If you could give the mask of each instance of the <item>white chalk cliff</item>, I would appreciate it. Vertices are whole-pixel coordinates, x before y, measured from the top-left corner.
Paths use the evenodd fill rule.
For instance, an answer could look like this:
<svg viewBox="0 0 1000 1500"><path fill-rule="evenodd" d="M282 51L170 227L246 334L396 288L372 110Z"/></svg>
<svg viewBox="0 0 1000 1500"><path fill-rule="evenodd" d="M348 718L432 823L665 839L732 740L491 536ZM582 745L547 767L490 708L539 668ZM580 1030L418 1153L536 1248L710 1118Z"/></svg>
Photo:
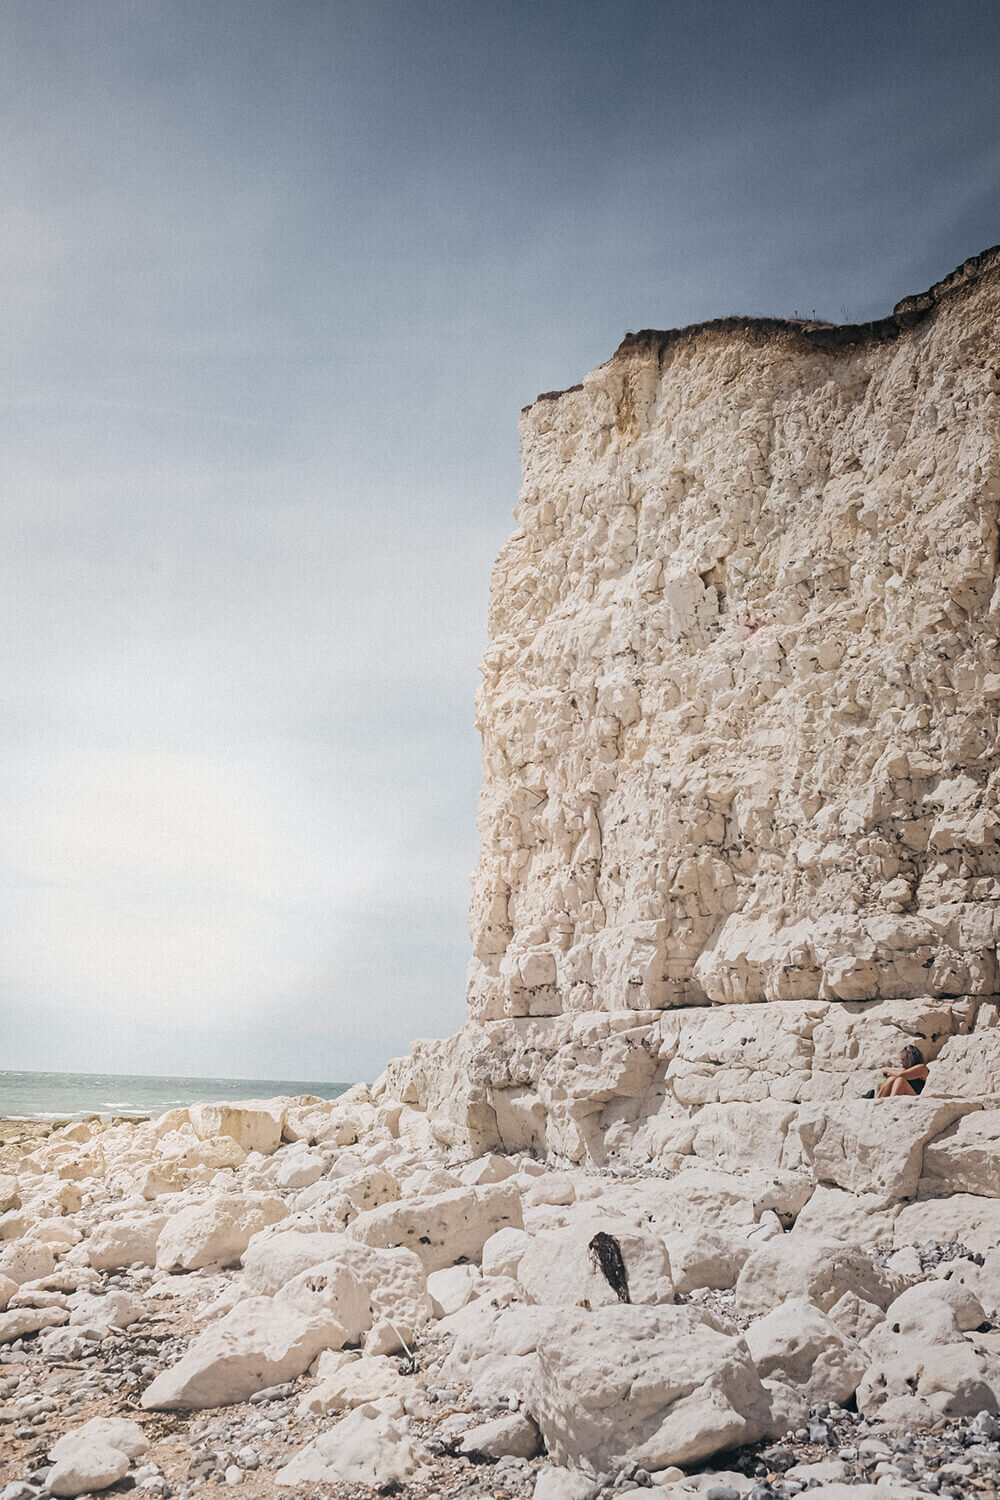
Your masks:
<svg viewBox="0 0 1000 1500"><path fill-rule="evenodd" d="M475 1143L541 1147L574 1158L674 1150L698 1106L770 1100L781 1119L798 1103L857 1095L909 1038L930 1054L959 1055L949 1037L996 1026L1000 917L998 504L1000 500L1000 250L990 250L879 322L851 327L735 317L676 331L635 333L577 388L541 396L521 417L523 479L515 532L496 563L478 716L483 738L482 853L474 883L468 1027L448 1044L420 1044L406 1070L411 1093ZM932 1074L950 1091L964 1067Z"/></svg>

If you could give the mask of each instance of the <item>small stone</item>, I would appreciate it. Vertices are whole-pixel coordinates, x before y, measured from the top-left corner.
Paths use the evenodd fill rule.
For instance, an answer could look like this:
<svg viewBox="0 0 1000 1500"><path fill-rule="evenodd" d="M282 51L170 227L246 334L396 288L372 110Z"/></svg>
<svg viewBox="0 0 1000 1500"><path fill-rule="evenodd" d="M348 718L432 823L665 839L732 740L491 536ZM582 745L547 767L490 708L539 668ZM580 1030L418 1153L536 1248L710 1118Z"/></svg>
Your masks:
<svg viewBox="0 0 1000 1500"><path fill-rule="evenodd" d="M254 1393L249 1399L251 1404L260 1405L281 1400L293 1393L294 1387L288 1383L269 1387Z"/></svg>

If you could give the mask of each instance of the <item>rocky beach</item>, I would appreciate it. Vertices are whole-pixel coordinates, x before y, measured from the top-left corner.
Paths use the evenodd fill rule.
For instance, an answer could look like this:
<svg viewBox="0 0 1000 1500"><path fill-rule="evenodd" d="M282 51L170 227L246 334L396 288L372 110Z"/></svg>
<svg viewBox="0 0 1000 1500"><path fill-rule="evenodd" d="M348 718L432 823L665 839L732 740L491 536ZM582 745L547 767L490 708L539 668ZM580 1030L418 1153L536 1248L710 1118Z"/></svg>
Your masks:
<svg viewBox="0 0 1000 1500"><path fill-rule="evenodd" d="M794 1200L809 1195L808 1173L725 1172L692 1163L673 1172L553 1166L521 1154L462 1159L437 1141L423 1112L360 1086L336 1104L306 1099L184 1110L149 1124L77 1124L4 1147L0 1417L7 1500L135 1487L166 1498L239 1485L251 1496L484 1495L569 1500L639 1488L716 1500L793 1496L807 1487L828 1498L872 1484L880 1496L994 1494L1000 1479L1000 1253L995 1226L973 1228L970 1243L860 1243L829 1226L793 1229ZM628 1283L623 1303L591 1247L599 1234L617 1242Z"/></svg>
<svg viewBox="0 0 1000 1500"><path fill-rule="evenodd" d="M515 529L494 574L479 713L484 759L467 1025L342 1094L196 1104L150 1120L7 1129L0 1144L0 1444L6 1500L138 1490L179 1498L234 1487L256 1497L479 1496L593 1500L632 1489L717 1500L957 1498L1000 1491L1000 860L998 508L1000 504L1000 250L991 250L869 325L742 319L634 335L578 388L541 397L522 416L523 487ZM865 1099L909 1044L930 1068L921 1097Z"/></svg>

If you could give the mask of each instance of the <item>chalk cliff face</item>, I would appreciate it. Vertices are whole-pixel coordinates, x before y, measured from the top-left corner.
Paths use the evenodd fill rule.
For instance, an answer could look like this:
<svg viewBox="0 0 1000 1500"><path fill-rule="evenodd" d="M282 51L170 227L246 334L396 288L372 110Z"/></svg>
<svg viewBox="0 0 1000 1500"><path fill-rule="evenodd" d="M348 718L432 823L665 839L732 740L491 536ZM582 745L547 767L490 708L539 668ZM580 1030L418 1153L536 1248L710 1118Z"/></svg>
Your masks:
<svg viewBox="0 0 1000 1500"><path fill-rule="evenodd" d="M676 332L629 335L613 357L572 390L542 397L522 415L523 484L515 531L495 569L479 714L483 738L482 847L472 911L471 1016L478 1021L781 1000L859 1001L994 996L1000 899L997 736L1000 681L997 527L1000 481L1000 251L993 250L880 323L853 328L733 319Z"/></svg>
<svg viewBox="0 0 1000 1500"><path fill-rule="evenodd" d="M455 1039L421 1043L387 1074L387 1091L426 1110L437 1139L465 1149L527 1149L568 1159L800 1170L836 1111L877 1083L908 1040L935 1062L926 1094L979 1101L1000 1094L1000 816L999 807L1000 246L878 323L849 328L734 318L673 333L630 334L612 359L573 390L541 397L522 417L524 480L515 533L496 564L479 712L483 737L482 854L474 884L468 1024ZM816 1179L853 1194L859 1185L826 1163ZM843 1147L845 1163L871 1148L857 1139Z"/></svg>

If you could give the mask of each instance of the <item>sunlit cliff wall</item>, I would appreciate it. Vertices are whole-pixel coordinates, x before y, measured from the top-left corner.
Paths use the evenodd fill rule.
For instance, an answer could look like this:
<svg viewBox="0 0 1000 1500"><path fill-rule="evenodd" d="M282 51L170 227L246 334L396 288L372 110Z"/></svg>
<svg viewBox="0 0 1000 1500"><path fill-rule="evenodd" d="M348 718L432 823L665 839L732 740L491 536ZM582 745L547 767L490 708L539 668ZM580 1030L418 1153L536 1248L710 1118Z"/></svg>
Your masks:
<svg viewBox="0 0 1000 1500"><path fill-rule="evenodd" d="M852 328L734 318L675 332L634 334L578 388L541 397L522 414L523 484L514 532L495 568L478 716L483 736L482 853L474 884L469 1002L473 1020L817 998L830 1001L995 995L1000 892L997 735L1000 680L997 527L1000 484L1000 250L990 251L879 323Z"/></svg>

